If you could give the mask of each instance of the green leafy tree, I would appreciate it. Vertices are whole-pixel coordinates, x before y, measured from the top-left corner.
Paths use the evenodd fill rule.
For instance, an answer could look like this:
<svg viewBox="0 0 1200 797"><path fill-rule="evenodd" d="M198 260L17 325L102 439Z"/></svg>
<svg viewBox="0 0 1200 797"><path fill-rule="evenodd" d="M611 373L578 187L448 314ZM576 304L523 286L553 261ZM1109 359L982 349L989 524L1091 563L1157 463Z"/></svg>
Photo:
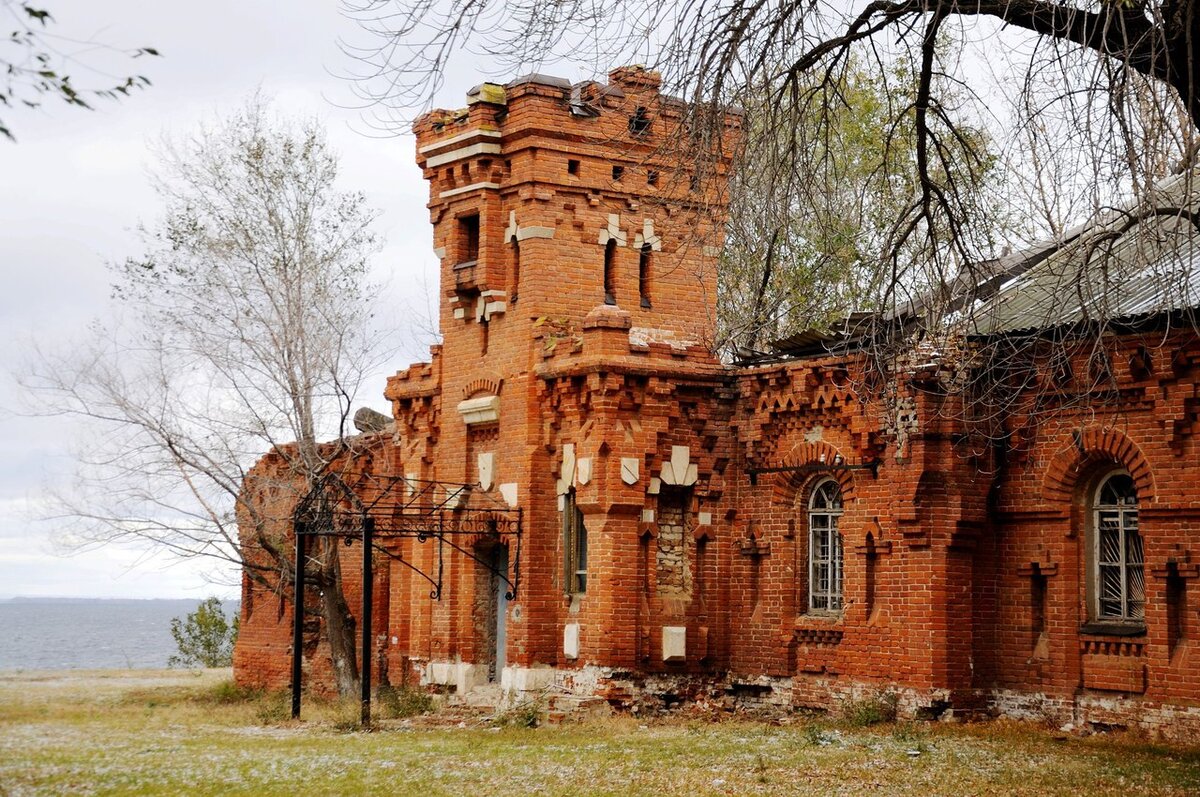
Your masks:
<svg viewBox="0 0 1200 797"><path fill-rule="evenodd" d="M746 108L741 167L733 174L725 245L719 271L718 348L729 356L750 355L763 350L771 341L824 325L853 311L866 311L911 300L929 287L930 279L919 267L933 256L963 260L968 238L976 249L988 249L1005 233L1009 218L997 208L983 224L950 230L985 205L999 206L994 196L1002 178L991 139L983 129L956 118L957 136L947 136L947 156L939 162L938 176L958 186L953 213L940 218L948 234L930 238L909 235L898 223L919 192L918 166L911 143L916 134L912 96L881 84L853 58L833 80L798 84L785 97L798 124L781 126L766 123L773 115L755 105ZM758 103L776 102L776 93L767 87L753 96ZM903 73L904 65L893 65L892 72Z"/></svg>
<svg viewBox="0 0 1200 797"><path fill-rule="evenodd" d="M0 16L9 34L0 40L0 106L11 108L18 106L37 109L45 96L57 97L69 105L90 110L93 98L116 99L128 96L133 90L147 88L151 82L145 75L138 74L117 78L115 83L94 86L76 86L69 72L84 65L79 59L84 55L94 57L96 50L104 50L131 58L160 55L154 47L141 47L123 50L91 41L78 41L51 32L51 25L56 22L50 11L23 0L0 0ZM0 134L10 140L16 139L4 119L0 117Z"/></svg>
<svg viewBox="0 0 1200 797"><path fill-rule="evenodd" d="M202 602L195 611L182 618L174 618L171 622L171 631L180 655L171 656L168 663L172 667L226 667L231 665L234 645L239 631L239 619L235 616L231 621L227 619L220 598L210 597Z"/></svg>

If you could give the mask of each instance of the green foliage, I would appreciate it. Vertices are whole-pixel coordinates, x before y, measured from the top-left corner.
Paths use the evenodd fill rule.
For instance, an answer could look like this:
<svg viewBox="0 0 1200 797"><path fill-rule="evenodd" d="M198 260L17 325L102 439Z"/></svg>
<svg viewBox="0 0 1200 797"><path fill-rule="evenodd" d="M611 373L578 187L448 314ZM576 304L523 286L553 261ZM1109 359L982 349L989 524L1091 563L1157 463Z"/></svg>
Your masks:
<svg viewBox="0 0 1200 797"><path fill-rule="evenodd" d="M278 691L265 694L259 700L255 710L255 716L262 725L276 725L288 721L291 716L291 706L289 693L285 691Z"/></svg>
<svg viewBox="0 0 1200 797"><path fill-rule="evenodd" d="M524 728L536 728L542 723L545 713L542 699L530 699L517 704L508 709L497 714L494 718L494 723L501 727Z"/></svg>
<svg viewBox="0 0 1200 797"><path fill-rule="evenodd" d="M432 695L419 689L407 686L395 687L385 684L378 688L377 697L381 712L384 717L390 719L407 718L433 712L435 708L434 699Z"/></svg>
<svg viewBox="0 0 1200 797"><path fill-rule="evenodd" d="M235 616L231 623L225 615L219 598L211 597L201 603L195 612L189 614L184 618L174 618L171 622L171 632L180 654L169 658L169 667L226 667L232 664L233 647L236 640L239 626L239 619Z"/></svg>
<svg viewBox="0 0 1200 797"><path fill-rule="evenodd" d="M999 178L995 145L982 128L963 118L953 100L955 86L940 87L945 106L930 121L945 149L930 167L932 180L955 188L943 192L947 203L927 209L913 198L920 196L913 76L909 67L893 65L881 82L876 64L869 67L852 58L828 78L789 87L763 86L758 93L762 107L747 109L744 149L731 185L729 217L718 279L719 345L728 353L763 351L770 342L804 330L823 328L853 311L868 311L905 301L946 277L970 253L989 251L1005 220L990 197ZM966 230L965 219L974 213L988 222Z"/></svg>
<svg viewBox="0 0 1200 797"><path fill-rule="evenodd" d="M842 706L842 715L846 722L854 727L866 727L878 724L894 721L897 715L898 701L898 696L892 692L882 690L862 699L846 701Z"/></svg>
<svg viewBox="0 0 1200 797"><path fill-rule="evenodd" d="M0 42L0 104L7 108L19 105L29 108L39 108L43 96L56 96L69 105L91 110L89 98L117 99L128 96L134 90L148 87L151 81L142 74L119 78L114 85L95 88L77 88L60 64L72 61L71 57L62 53L54 40L62 38L49 32L50 24L57 22L48 10L35 7L26 0L0 0L0 11L7 11L15 27ZM107 49L132 58L160 55L154 47L143 47L120 51L92 42L92 49ZM15 141L14 135L4 121L0 118L0 135Z"/></svg>
<svg viewBox="0 0 1200 797"><path fill-rule="evenodd" d="M265 696L263 690L240 686L232 680L223 680L211 688L204 696L205 702L221 705L229 705L260 700Z"/></svg>

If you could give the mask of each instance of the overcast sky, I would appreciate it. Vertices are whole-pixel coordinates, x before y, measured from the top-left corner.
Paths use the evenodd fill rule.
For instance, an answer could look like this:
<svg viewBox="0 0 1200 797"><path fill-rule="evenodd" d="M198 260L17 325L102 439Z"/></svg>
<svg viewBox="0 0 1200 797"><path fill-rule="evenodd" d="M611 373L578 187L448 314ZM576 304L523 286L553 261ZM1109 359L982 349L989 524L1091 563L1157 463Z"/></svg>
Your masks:
<svg viewBox="0 0 1200 797"><path fill-rule="evenodd" d="M397 360L368 383L360 401L387 412L382 395L384 376L423 356L420 334L410 321L429 311L423 288L436 280L425 184L415 164L412 137L373 138L357 111L348 109L354 98L338 75L350 66L337 47L338 36L355 36L355 25L339 16L336 0L162 2L46 0L62 35L131 47L153 46L163 57L121 62L120 67L145 73L154 86L118 103L97 100L95 112L72 109L50 98L42 110L5 109L2 117L18 138L16 145L0 140L0 481L0 596L201 597L215 590L205 582L205 564L177 563L145 552L112 547L66 558L53 552L53 523L35 521L38 498L47 485L64 482L71 474L71 437L79 432L65 422L24 416L10 376L32 339L46 346L69 346L86 334L88 321L105 316L110 284L104 264L140 253L133 227L158 215L146 173L153 160L147 146L164 131L185 132L204 117L235 108L259 87L286 114L314 114L326 120L330 141L342 157L341 189L362 191L382 213L377 230L388 242L375 261L376 275L387 282L383 307L396 327ZM484 66L467 64L449 81L440 105L457 108ZM106 81L77 67L72 75L79 86ZM237 595L227 586L216 593Z"/></svg>

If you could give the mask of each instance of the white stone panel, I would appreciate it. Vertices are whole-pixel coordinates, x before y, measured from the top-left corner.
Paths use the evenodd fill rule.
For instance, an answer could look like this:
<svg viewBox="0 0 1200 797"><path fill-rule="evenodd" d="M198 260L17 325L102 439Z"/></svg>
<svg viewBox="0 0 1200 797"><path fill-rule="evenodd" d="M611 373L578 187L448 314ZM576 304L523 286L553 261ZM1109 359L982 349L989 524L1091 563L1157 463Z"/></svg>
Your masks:
<svg viewBox="0 0 1200 797"><path fill-rule="evenodd" d="M501 495L510 507L516 507L518 504L518 483L505 483L499 485L498 489Z"/></svg>
<svg viewBox="0 0 1200 797"><path fill-rule="evenodd" d="M557 484L557 490L558 494L562 495L566 494L575 481L576 465L575 448L574 444L563 444L563 459L560 473L560 477Z"/></svg>
<svg viewBox="0 0 1200 797"><path fill-rule="evenodd" d="M498 396L483 396L465 400L457 404L457 410L467 425L472 425L482 423L494 422L498 420L500 408L500 400Z"/></svg>
<svg viewBox="0 0 1200 797"><path fill-rule="evenodd" d="M592 460L589 456L588 458L581 458L577 460L576 475L576 480L578 484L585 485L590 482L592 473Z"/></svg>
<svg viewBox="0 0 1200 797"><path fill-rule="evenodd" d="M686 627L676 626L669 626L662 629L662 661L667 662L681 662L686 660Z"/></svg>
<svg viewBox="0 0 1200 797"><path fill-rule="evenodd" d="M490 452L482 453L477 456L477 463L479 478L479 484L482 490L489 491L492 487L494 479L494 453Z"/></svg>
<svg viewBox="0 0 1200 797"><path fill-rule="evenodd" d="M573 660L579 658L580 636L580 623L571 623L564 626L563 639L563 653L566 658Z"/></svg>
<svg viewBox="0 0 1200 797"><path fill-rule="evenodd" d="M640 474L640 459L633 457L621 458L621 477L623 482L628 485L633 485L639 480Z"/></svg>

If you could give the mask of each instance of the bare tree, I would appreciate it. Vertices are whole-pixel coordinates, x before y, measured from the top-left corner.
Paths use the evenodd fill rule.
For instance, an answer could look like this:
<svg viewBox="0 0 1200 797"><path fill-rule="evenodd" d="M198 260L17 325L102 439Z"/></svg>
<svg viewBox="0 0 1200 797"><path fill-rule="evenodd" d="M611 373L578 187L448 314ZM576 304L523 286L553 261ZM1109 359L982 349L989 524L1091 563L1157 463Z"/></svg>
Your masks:
<svg viewBox="0 0 1200 797"><path fill-rule="evenodd" d="M369 256L377 249L363 195L336 191L337 162L317 122L274 119L257 97L240 111L183 139L164 142L155 185L164 210L159 222L141 229L146 254L114 266L115 294L123 311L121 323L94 326L92 340L69 353L38 353L24 382L48 412L84 419L95 434L81 453L77 483L59 495L59 509L76 544L148 543L184 557L204 557L241 566L250 578L281 588L290 572L288 535L291 507L350 458L347 422L354 393L366 369L372 367L376 341L370 331L371 291L365 281ZM331 542L314 553L308 566L322 597L319 604L340 691L353 693L357 679L353 620L343 595L337 546ZM248 483L249 468L269 450L270 455Z"/></svg>
<svg viewBox="0 0 1200 797"><path fill-rule="evenodd" d="M1140 0L1118 3L1063 0L877 0L757 3L740 0L664 3L629 0L600 4L573 0L342 0L347 13L360 21L366 38L345 44L357 64L357 85L382 125L397 125L439 91L445 71L464 50L495 56L503 69L530 69L549 59L587 61L594 67L638 60L662 72L664 89L687 99L697 108L737 105L751 111L750 131L806 130L816 140L836 135L850 68L864 69L890 102L876 136L912 163L913 181L891 219L869 283L872 307L895 315L918 305L934 316L962 303L952 290L979 281L974 269L993 260L1007 243L987 233L994 203L979 202L970 178L986 166L978 147L970 145L970 131L986 128L1013 174L1040 192L1052 214L1042 229L1060 230L1148 188L1166 161L1190 162L1200 118L1200 60L1193 56L1200 25L1192 0ZM797 186L798 174L824 180L836 149L792 144L777 150L779 172ZM1061 150L1077 162L1052 184L1027 141L1037 136L1041 154ZM1013 107L996 108L997 90L1015 87ZM694 152L719 139L696 132Z"/></svg>

